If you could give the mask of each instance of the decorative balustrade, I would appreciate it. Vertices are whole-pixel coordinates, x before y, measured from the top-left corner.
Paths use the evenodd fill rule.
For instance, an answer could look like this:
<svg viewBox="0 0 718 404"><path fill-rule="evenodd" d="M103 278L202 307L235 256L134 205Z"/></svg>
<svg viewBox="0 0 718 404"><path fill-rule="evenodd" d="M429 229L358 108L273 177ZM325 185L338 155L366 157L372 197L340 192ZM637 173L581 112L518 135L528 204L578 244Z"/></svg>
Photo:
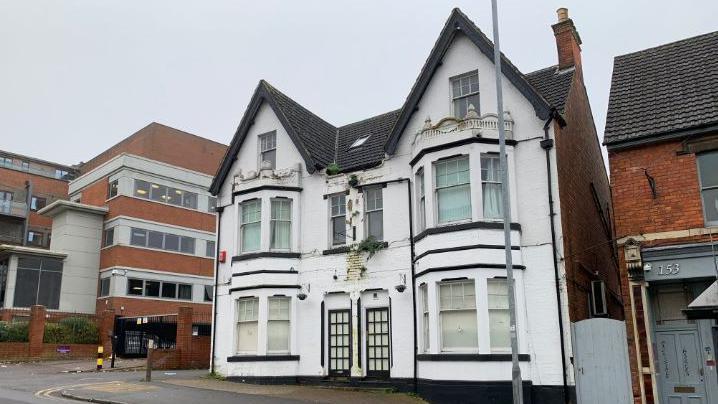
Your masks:
<svg viewBox="0 0 718 404"><path fill-rule="evenodd" d="M422 149L474 137L494 138L498 139L498 116L495 114L486 114L479 117L474 111L470 110L465 119L459 119L452 117L447 117L442 119L434 125L429 117L425 120L425 124L417 133L412 144L413 148L413 156L417 155ZM504 116L504 128L507 139L513 139L513 127L514 123L509 113L505 111Z"/></svg>
<svg viewBox="0 0 718 404"><path fill-rule="evenodd" d="M297 163L297 166L292 168L279 169L263 168L258 171L249 170L245 171L240 170L238 174L234 176L233 188L233 192L240 192L264 186L275 186L293 188L301 187L301 165Z"/></svg>

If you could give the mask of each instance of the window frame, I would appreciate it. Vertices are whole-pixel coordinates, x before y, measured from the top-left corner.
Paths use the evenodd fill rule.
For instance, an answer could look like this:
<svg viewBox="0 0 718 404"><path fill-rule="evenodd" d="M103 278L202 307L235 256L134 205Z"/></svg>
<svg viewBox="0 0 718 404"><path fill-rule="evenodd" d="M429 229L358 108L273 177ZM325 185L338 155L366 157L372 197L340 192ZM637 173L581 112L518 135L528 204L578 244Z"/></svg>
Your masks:
<svg viewBox="0 0 718 404"><path fill-rule="evenodd" d="M119 194L119 181L120 180L116 179L115 180L108 182L107 198L108 200L115 197Z"/></svg>
<svg viewBox="0 0 718 404"><path fill-rule="evenodd" d="M435 213L435 222L437 226L449 225L459 223L470 222L473 217L473 207L471 181L471 161L469 153L461 155L449 157L437 160L432 163L434 178L433 189L435 205L434 209ZM447 190L460 187L468 187L468 217L452 220L448 220L442 221L440 213L440 191ZM439 186L438 178L439 174L438 169L440 165L457 161L457 171L451 175L459 175L460 171L458 169L458 161L464 159L467 161L467 181L459 184Z"/></svg>
<svg viewBox="0 0 718 404"><path fill-rule="evenodd" d="M479 332L478 309L476 287L476 279L461 279L459 280L442 281L437 283L437 294L438 298L437 302L439 335L439 348L441 352L453 353L454 352L467 352L474 353L479 352ZM473 311L476 324L476 336L474 346L458 347L446 347L443 335L444 334L443 325L443 312L469 312ZM441 291L443 285L464 285L471 284L473 288L474 304L474 308L442 308L441 303ZM462 299L466 299L467 295L463 293L465 286L462 286ZM451 299L453 300L454 296L452 287Z"/></svg>
<svg viewBox="0 0 718 404"><path fill-rule="evenodd" d="M45 233L33 230L28 230L27 235L27 240L26 240L29 245L39 247L44 247ZM37 242L36 239L40 239Z"/></svg>
<svg viewBox="0 0 718 404"><path fill-rule="evenodd" d="M98 297L105 297L110 296L111 288L111 277L106 277L104 278L100 278L99 282L99 286ZM106 285L106 289L105 291L105 287Z"/></svg>
<svg viewBox="0 0 718 404"><path fill-rule="evenodd" d="M45 197L41 197L36 195L32 195L31 197L30 210L34 212L36 212L42 209L47 206L47 198Z"/></svg>
<svg viewBox="0 0 718 404"><path fill-rule="evenodd" d="M262 165L264 161L268 161L272 164L270 168L274 170L276 167L277 153L276 130L274 131L267 132L258 135L259 163L259 168L262 169ZM273 139L271 147L265 148L265 139ZM265 160L265 154L273 152L273 160Z"/></svg>
<svg viewBox="0 0 718 404"><path fill-rule="evenodd" d="M244 253L261 251L262 245L262 231L261 227L262 209L262 199L249 199L244 201L240 202L240 231L239 249L240 253ZM257 225L259 228L257 244L257 248L253 249L245 249L245 228L250 225ZM256 205L258 208L258 215L257 220L245 222L245 218L244 211L251 205Z"/></svg>
<svg viewBox="0 0 718 404"><path fill-rule="evenodd" d="M205 251L205 257L212 258L214 259L216 255L216 241L214 240L206 240Z"/></svg>
<svg viewBox="0 0 718 404"><path fill-rule="evenodd" d="M292 215L293 201L289 198L270 198L270 233L269 248L273 251L292 251ZM275 224L279 223L288 223L289 227L288 244L287 248L281 248L274 245ZM289 219L274 218L274 204L276 203L280 205L284 204L288 204L288 211Z"/></svg>
<svg viewBox="0 0 718 404"><path fill-rule="evenodd" d="M267 297L267 330L266 334L267 340L267 355L289 354L291 350L291 340L292 342L291 333L291 316L292 312L291 303L291 297L287 296L281 296L277 295ZM270 331L270 322L279 322L286 323L287 331L286 339L287 349L285 350L270 350L269 345ZM274 301L284 301L287 305L287 319L271 319L272 303Z"/></svg>
<svg viewBox="0 0 718 404"><path fill-rule="evenodd" d="M421 347L420 345L421 352L429 352L431 347L430 326L430 319L429 304L428 300L429 296L428 291L428 284L424 283L419 286L421 305L422 330Z"/></svg>
<svg viewBox="0 0 718 404"><path fill-rule="evenodd" d="M103 231L103 247L109 247L115 245L114 240L115 226L108 228ZM107 236L110 235L109 237Z"/></svg>
<svg viewBox="0 0 718 404"><path fill-rule="evenodd" d="M509 316L509 328L510 326L510 316L509 307L510 303L509 301L508 282L506 278L502 277L486 278L487 286L486 290L487 296L487 305L489 336L489 346L492 353L504 353L511 352L510 329L507 329L509 341L508 346L498 347L494 347L494 341L492 341L491 336L492 328L491 330L492 323L491 318L492 314L501 311L505 311ZM492 308L490 301L490 296L494 295L497 296L501 296L490 293L490 283L501 283L506 289L506 293L505 297L506 301L506 308Z"/></svg>
<svg viewBox="0 0 718 404"><path fill-rule="evenodd" d="M18 260L16 272L15 296L13 302L13 306L18 307L30 307L33 305L40 304L44 305L49 309L55 310L59 308L61 298L62 286L62 275L64 271L64 264L62 260L50 258L41 258L25 256L21 256ZM43 285L43 279L46 283L49 279L43 278L43 273L61 274L57 280L56 300L52 295L45 297L49 299L52 298L52 302L46 302L42 301L41 291L48 289ZM31 274L36 275L36 280L34 284L34 296L32 304L25 306L23 301L18 301L18 297L23 298L27 298L28 294L22 292L21 286L28 286L21 283L26 281L22 275L27 275L27 271L35 271ZM23 263L25 259L31 262L35 261L40 265L36 267L26 266ZM51 261L55 268L46 268Z"/></svg>
<svg viewBox="0 0 718 404"><path fill-rule="evenodd" d="M458 112L456 109L456 103L457 101L461 102L466 101L473 97L476 101L476 105L474 105L476 113L480 115L481 106L480 105L480 83L478 70L473 70L449 78L449 84L451 99L451 108L452 116L458 119L463 120L466 116L457 116ZM463 93L457 96L454 91L454 83L459 81L459 86L460 92L462 87L461 80L469 80L469 92L465 94ZM476 90L471 92L472 84L470 80L473 76L476 76ZM466 104L466 110L468 114L469 104Z"/></svg>
<svg viewBox="0 0 718 404"><path fill-rule="evenodd" d="M234 351L239 355L244 355L255 354L258 352L259 344L258 334L259 326L259 298L255 296L248 296L236 299L235 305L236 309L234 332L235 338ZM238 348L241 340L239 330L240 323L255 323L256 327L255 342L254 340L255 349L252 351L242 351ZM255 318L248 320L240 320L240 302L249 302L253 302L254 306L252 312ZM246 307L244 312L246 315Z"/></svg>
<svg viewBox="0 0 718 404"><path fill-rule="evenodd" d="M364 197L364 213L365 217L364 224L365 238L374 237L375 240L380 241L384 240L383 202L383 188L382 184L377 186L372 186L364 187L362 190ZM372 217L377 215L381 216L381 234L377 237L371 233L371 227ZM370 210L369 205L371 200L368 195L372 194L373 192L377 192L380 198L374 198L374 207ZM377 201L380 201L381 207L377 209Z"/></svg>
<svg viewBox="0 0 718 404"><path fill-rule="evenodd" d="M329 228L330 244L332 247L343 246L347 244L347 239L348 237L346 227L346 193L342 192L328 196L329 218ZM334 242L336 241L334 232L335 220L341 220L344 226L344 240L340 243ZM336 206L341 212L335 215L332 210ZM335 199L344 201L335 205L334 202Z"/></svg>
<svg viewBox="0 0 718 404"><path fill-rule="evenodd" d="M503 185L501 176L500 157L499 153L481 153L480 158L480 169L481 173L480 177L481 181L482 209L482 217L485 219L503 221L503 192L502 187ZM486 205L484 202L485 192L485 184L498 185L500 201L498 216L487 216L486 211ZM489 168L484 166L484 161L491 160L498 165L496 172L499 178L495 180L484 179L484 172L490 172Z"/></svg>
<svg viewBox="0 0 718 404"><path fill-rule="evenodd" d="M415 177L416 198L418 206L417 207L417 230L420 232L426 229L426 213L425 174L424 168L422 167L416 172Z"/></svg>
<svg viewBox="0 0 718 404"><path fill-rule="evenodd" d="M705 159L708 156L718 159L718 151L708 151L710 152L701 153L696 155L696 162L697 166L700 196L703 215L704 223L706 227L717 226L718 224L718 217L714 220L708 220L706 202L706 197L703 195L708 191L718 190L718 182L714 185L705 185L702 173L703 170L701 160Z"/></svg>

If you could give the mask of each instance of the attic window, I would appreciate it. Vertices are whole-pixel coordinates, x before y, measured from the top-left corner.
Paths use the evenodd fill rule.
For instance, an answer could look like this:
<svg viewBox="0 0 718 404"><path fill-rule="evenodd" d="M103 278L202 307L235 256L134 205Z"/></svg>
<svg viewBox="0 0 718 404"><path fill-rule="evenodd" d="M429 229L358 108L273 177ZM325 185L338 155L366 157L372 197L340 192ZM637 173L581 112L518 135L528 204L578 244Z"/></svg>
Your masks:
<svg viewBox="0 0 718 404"><path fill-rule="evenodd" d="M350 147L350 149L353 148L363 145L370 136L367 136L359 138L352 143Z"/></svg>

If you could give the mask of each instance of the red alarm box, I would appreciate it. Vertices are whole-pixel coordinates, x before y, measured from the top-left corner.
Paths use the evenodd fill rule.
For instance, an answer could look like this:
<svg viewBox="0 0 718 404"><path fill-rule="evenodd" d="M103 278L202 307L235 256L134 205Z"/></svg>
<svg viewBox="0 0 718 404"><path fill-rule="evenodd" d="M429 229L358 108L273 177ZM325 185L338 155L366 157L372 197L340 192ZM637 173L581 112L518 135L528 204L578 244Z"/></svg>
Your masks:
<svg viewBox="0 0 718 404"><path fill-rule="evenodd" d="M224 263L226 260L226 252L227 251L223 250L219 252L218 259L219 262Z"/></svg>

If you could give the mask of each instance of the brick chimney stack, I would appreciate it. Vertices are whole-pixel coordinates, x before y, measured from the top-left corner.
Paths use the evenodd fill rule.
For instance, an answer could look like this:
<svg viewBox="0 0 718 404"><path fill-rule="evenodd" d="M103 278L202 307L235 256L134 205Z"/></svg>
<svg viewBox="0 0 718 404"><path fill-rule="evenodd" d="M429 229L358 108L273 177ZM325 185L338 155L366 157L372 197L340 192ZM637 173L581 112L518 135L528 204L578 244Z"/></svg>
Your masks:
<svg viewBox="0 0 718 404"><path fill-rule="evenodd" d="M564 69L572 67L581 68L581 40L572 20L568 16L568 8L560 8L557 10L558 22L552 26L555 35L558 53L558 61L559 69Z"/></svg>

